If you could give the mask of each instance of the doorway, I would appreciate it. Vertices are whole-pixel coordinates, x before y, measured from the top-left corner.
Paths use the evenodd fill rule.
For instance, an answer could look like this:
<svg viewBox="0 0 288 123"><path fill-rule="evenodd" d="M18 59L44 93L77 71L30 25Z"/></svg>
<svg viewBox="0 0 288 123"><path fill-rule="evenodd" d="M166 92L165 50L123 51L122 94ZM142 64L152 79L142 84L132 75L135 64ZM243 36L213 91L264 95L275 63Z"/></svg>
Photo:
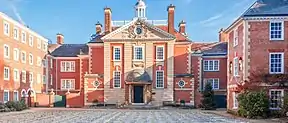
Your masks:
<svg viewBox="0 0 288 123"><path fill-rule="evenodd" d="M134 103L144 103L143 96L143 86L134 86Z"/></svg>

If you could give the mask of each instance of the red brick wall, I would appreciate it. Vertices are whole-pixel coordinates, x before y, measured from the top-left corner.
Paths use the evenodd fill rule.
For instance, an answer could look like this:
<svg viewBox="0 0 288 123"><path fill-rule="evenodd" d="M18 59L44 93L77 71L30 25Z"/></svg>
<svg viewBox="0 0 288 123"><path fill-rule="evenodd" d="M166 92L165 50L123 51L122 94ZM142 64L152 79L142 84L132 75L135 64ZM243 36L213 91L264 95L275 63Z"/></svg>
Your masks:
<svg viewBox="0 0 288 123"><path fill-rule="evenodd" d="M75 90L81 89L80 88L80 83L81 85L80 80L80 59L57 59L55 60L54 61L55 65L54 63L56 69L55 70L53 71L57 72L57 77L54 73L53 77L55 81L53 81L53 83L54 89L61 90L61 79L75 79ZM61 72L61 61L75 61L75 72ZM56 68L56 64L57 64L57 68Z"/></svg>
<svg viewBox="0 0 288 123"><path fill-rule="evenodd" d="M174 96L175 101L184 100L188 103L190 103L190 94L192 90L184 90L187 89L191 89L191 79L193 78L187 77L189 78L184 77L186 78L174 78L174 88L178 90L174 90L175 98ZM185 85L183 88L179 87L178 82L181 80L185 81L186 84Z"/></svg>
<svg viewBox="0 0 288 123"><path fill-rule="evenodd" d="M153 53L153 62L154 60L153 69L153 76L152 80L153 80L152 84L155 89L156 87L156 70L160 70L164 70L164 88L167 88L167 60L171 58L168 58L168 53L167 55L168 51L167 48L168 48L166 43L154 43L153 46L154 44ZM164 44L164 66L161 66L160 69L158 68L160 67L156 65L156 47L159 46L163 46ZM150 67L152 66L148 66L146 67Z"/></svg>
<svg viewBox="0 0 288 123"><path fill-rule="evenodd" d="M94 91L89 91L88 94L88 102L91 103L96 99L100 102L104 102L104 91L102 90L98 90Z"/></svg>
<svg viewBox="0 0 288 123"><path fill-rule="evenodd" d="M190 96L190 92L192 91L184 90L179 90L175 91L175 98L174 98L176 102L180 103L179 102L179 101L184 100L185 100L186 103L190 103L190 99L191 101Z"/></svg>
<svg viewBox="0 0 288 123"><path fill-rule="evenodd" d="M262 21L260 22L249 22L250 27L249 32L250 30L250 63L248 63L250 67L250 71L248 72L252 72L258 70L263 70L263 72L268 73L269 71L269 53L274 52L284 52L284 63L285 65L288 57L288 52L287 48L288 42L287 43L288 37L288 32L287 34L288 26L288 22L285 22L284 41L270 41L269 34L269 28L270 22L268 21ZM284 70L285 72L285 67Z"/></svg>
<svg viewBox="0 0 288 123"><path fill-rule="evenodd" d="M67 94L66 97L66 106L70 105L69 106L70 108L73 107L71 108L83 107L84 105L84 100L83 102L84 99L82 95L81 94L73 93L69 93L71 94Z"/></svg>
<svg viewBox="0 0 288 123"><path fill-rule="evenodd" d="M92 47L91 48L91 63L93 63L89 65L92 65L90 69L92 69L92 74L104 74L104 48L103 46L99 46L99 47L94 46Z"/></svg>
<svg viewBox="0 0 288 123"><path fill-rule="evenodd" d="M188 55L187 51L188 45L175 45L174 48L174 74L180 74L187 73L187 67L188 69L187 63L188 59Z"/></svg>
<svg viewBox="0 0 288 123"><path fill-rule="evenodd" d="M215 78L219 78L219 89L226 89L227 87L227 59L225 58L205 58L202 60L219 60L219 71L213 72L204 71L203 74L203 79ZM204 67L204 64L203 65Z"/></svg>

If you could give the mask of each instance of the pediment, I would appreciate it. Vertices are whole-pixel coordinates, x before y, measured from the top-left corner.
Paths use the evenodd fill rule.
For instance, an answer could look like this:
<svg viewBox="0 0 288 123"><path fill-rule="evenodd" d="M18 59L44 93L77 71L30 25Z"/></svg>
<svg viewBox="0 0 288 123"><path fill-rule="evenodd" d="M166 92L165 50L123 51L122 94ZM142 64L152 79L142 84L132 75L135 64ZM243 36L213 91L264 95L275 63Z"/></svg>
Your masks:
<svg viewBox="0 0 288 123"><path fill-rule="evenodd" d="M102 38L102 40L106 41L113 40L171 40L175 39L174 35L172 35L165 31L147 22L144 21L146 20L136 19L138 20L134 20L127 24L115 30Z"/></svg>

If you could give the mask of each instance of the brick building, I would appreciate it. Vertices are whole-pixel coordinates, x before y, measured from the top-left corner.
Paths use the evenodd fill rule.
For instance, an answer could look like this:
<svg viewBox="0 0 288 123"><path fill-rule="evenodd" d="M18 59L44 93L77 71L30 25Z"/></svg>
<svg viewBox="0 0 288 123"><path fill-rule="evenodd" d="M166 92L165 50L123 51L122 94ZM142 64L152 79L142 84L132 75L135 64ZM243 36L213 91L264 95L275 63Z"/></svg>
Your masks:
<svg viewBox="0 0 288 123"><path fill-rule="evenodd" d="M49 52L47 56L49 60L47 74L49 77L49 91L53 91L56 95L77 94L72 98L67 100L69 106L79 106L90 105L93 101L104 102L111 104L144 104L161 105L165 101L177 101L183 100L188 104L198 106L200 98L200 92L203 86L207 82L211 82L218 95L226 95L226 69L227 43L223 42L209 43L194 43L188 37L185 31L186 23L183 21L179 22L178 30L174 28L175 6L169 5L167 8L168 20L148 20L146 14L146 4L141 0L135 4L135 16L132 20L126 21L112 21L112 8L104 7L104 27L99 21L96 25L96 33L91 36L91 40L85 44L65 44L63 34L57 34L57 44L49 44ZM226 102L224 98L221 102Z"/></svg>
<svg viewBox="0 0 288 123"><path fill-rule="evenodd" d="M228 56L227 65L228 71L227 73L228 77L227 90L228 88L227 104L228 109L237 109L238 105L237 96L243 86L249 86L258 82L252 81L255 74L260 73L267 76L279 75L283 75L287 74L287 69L286 65L287 59L287 45L288 35L287 31L288 27L288 2L285 0L257 0L250 8L226 29L221 31L222 39L223 40L229 41L228 50ZM271 99L270 106L271 109L275 109L279 108L281 100L284 95L285 89L287 92L287 83L262 83L257 86L261 87L265 87L269 89L268 93Z"/></svg>
<svg viewBox="0 0 288 123"><path fill-rule="evenodd" d="M43 60L47 52L48 40L27 27L4 14L5 13L0 12L0 66L0 102L5 102L14 100L18 100L22 97L29 98L30 101L36 100L32 98L35 97L37 92L38 93L46 92L45 88L46 76L43 70Z"/></svg>

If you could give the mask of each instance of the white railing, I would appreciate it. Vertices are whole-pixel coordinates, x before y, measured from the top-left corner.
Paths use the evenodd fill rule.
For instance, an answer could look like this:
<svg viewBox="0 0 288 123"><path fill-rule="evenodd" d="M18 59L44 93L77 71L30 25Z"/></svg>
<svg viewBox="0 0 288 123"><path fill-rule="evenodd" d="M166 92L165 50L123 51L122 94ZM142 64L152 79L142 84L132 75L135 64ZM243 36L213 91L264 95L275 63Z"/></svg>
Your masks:
<svg viewBox="0 0 288 123"><path fill-rule="evenodd" d="M130 20L125 20L121 21L112 21L112 26L115 27L126 25L128 23L132 21Z"/></svg>
<svg viewBox="0 0 288 123"><path fill-rule="evenodd" d="M145 21L153 25L154 25L158 26L157 25L159 26L160 25L167 25L168 23L168 21L166 20L147 20ZM125 25L130 22L132 21L130 20L125 20L121 21L112 21L112 27L117 27Z"/></svg>

